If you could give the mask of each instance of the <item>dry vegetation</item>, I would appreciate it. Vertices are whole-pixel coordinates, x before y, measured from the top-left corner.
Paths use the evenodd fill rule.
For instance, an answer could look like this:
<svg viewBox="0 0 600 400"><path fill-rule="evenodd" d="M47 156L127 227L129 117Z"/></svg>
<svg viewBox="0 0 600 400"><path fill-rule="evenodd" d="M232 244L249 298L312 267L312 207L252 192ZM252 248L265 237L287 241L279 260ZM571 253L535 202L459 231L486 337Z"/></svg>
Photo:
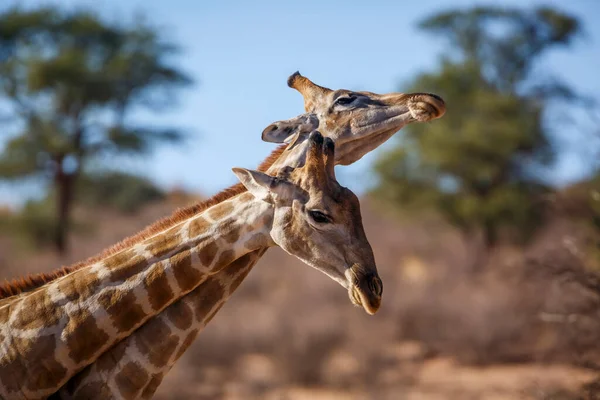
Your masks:
<svg viewBox="0 0 600 400"><path fill-rule="evenodd" d="M384 303L378 315L370 316L351 305L343 288L277 249L271 249L163 383L156 397L160 399L475 399L600 399L600 280L585 267L587 262L582 251L590 237L577 224L559 216L550 222L525 250L508 247L497 248L491 256L488 268L474 276L462 268L469 256L459 233L435 218L397 221L376 211L372 203L362 202L366 230L374 249L384 287ZM185 200L171 197L167 202L148 206L135 216L123 217L108 211L94 211L95 229L74 239L72 260L83 258L169 212ZM60 264L49 252L20 257L10 252L10 238L0 236L0 266L3 278L27 271L43 271Z"/></svg>

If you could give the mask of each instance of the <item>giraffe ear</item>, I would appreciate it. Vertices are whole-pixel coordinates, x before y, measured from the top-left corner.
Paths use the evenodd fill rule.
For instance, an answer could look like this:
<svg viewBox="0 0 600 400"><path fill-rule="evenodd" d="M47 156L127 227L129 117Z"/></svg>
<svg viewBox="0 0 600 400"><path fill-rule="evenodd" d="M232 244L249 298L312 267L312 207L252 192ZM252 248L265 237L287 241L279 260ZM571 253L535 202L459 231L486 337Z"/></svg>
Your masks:
<svg viewBox="0 0 600 400"><path fill-rule="evenodd" d="M273 201L272 196L273 190L277 185L277 179L264 173L258 171L241 168L231 168L240 181L248 190L251 193L258 199L272 203Z"/></svg>
<svg viewBox="0 0 600 400"><path fill-rule="evenodd" d="M309 133L318 128L319 122L318 118L315 114L307 113L308 114L303 114L291 119L275 122L273 123L263 130L262 135L262 140L267 142L278 143L288 143L292 141L295 136Z"/></svg>

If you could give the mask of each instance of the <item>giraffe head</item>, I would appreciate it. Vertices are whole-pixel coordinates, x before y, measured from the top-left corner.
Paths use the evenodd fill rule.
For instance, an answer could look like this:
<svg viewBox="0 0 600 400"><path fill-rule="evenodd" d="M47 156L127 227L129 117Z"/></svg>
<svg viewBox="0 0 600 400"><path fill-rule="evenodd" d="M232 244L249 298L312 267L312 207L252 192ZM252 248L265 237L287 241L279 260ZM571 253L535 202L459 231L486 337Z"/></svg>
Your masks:
<svg viewBox="0 0 600 400"><path fill-rule="evenodd" d="M244 186L257 198L273 204L274 214L270 233L273 242L290 254L297 257L309 265L323 272L346 288L353 303L363 307L368 314L373 314L381 307L382 283L378 275L372 250L363 229L359 201L355 194L338 183L334 173L335 157L334 142L329 138L324 138L319 132L313 131L307 141L307 151L304 166L297 168L283 168L276 177L256 171L234 168L234 171Z"/></svg>
<svg viewBox="0 0 600 400"><path fill-rule="evenodd" d="M264 131L262 137L265 141L281 143L291 141L290 137L299 129L315 123L324 135L333 139L339 152L343 148L343 154L337 154L338 164L349 165L380 145L407 124L414 122L427 122L443 116L445 112L445 103L438 95L423 93L400 93L378 94L370 92L361 92L342 89L333 90L317 85L297 72L288 78L288 85L301 93L304 98L305 109L308 114L302 117L269 125Z"/></svg>

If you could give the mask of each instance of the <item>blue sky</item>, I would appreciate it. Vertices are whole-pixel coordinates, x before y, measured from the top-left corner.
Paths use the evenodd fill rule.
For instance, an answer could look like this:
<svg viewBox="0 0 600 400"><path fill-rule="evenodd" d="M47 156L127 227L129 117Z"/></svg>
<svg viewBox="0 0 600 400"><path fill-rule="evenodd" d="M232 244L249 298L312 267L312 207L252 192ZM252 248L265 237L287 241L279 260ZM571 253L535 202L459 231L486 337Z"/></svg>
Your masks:
<svg viewBox="0 0 600 400"><path fill-rule="evenodd" d="M179 65L198 82L196 86L183 92L178 106L169 112L151 118L162 125L172 124L190 129L192 136L185 147L162 148L145 160L117 160L123 167L142 173L166 187L180 187L208 195L234 182L233 166L255 167L275 146L260 141L261 131L273 121L290 118L304 111L301 95L285 86L288 75L297 70L317 83L334 89L341 88L379 92L393 91L417 73L433 69L446 43L417 30L416 22L431 13L453 7L464 7L480 4L526 6L549 4L582 18L587 34L568 50L555 50L542 61L544 68L586 94L600 93L600 25L597 20L600 15L600 2L595 0L563 1L538 1L512 0L475 2L470 0L372 1L324 1L315 0L293 1L101 0L60 0L61 5L90 6L112 19L127 19L135 13L142 13L152 22L164 28L168 38L181 45L184 52ZM576 179L585 168L575 152L582 148L579 138L569 133L556 137L565 152L552 175L557 183ZM374 152L353 166L336 169L342 183L357 191L364 189L373 179L368 170L378 152ZM23 194L0 185L0 203L14 203ZM26 8L59 1L19 0ZM15 2L4 0L0 10Z"/></svg>

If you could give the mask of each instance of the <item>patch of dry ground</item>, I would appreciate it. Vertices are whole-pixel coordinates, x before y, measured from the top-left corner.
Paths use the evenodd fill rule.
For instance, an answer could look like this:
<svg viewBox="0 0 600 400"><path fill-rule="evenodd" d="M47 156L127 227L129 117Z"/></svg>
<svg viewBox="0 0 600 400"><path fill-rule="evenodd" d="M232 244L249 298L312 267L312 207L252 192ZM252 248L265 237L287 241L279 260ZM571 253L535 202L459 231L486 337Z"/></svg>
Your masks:
<svg viewBox="0 0 600 400"><path fill-rule="evenodd" d="M162 386L157 394L157 399L175 399L184 398L238 400L248 399L283 400L370 400L375 399L388 400L445 400L452 399L463 400L554 399L571 400L597 397L583 394L582 387L597 379L597 374L590 370L563 365L521 364L478 367L461 365L446 357L438 357L429 359L415 358L415 350L421 346L414 342L404 342L390 347L387 364L375 372L372 380L361 385L352 385L353 375L359 373L358 361L349 352L333 354L321 372L327 381L319 385L309 386L282 383L278 369L273 360L264 354L248 354L241 357L236 367L231 370L212 367L205 371L200 381L194 382L192 375L181 370L174 372L168 383Z"/></svg>

